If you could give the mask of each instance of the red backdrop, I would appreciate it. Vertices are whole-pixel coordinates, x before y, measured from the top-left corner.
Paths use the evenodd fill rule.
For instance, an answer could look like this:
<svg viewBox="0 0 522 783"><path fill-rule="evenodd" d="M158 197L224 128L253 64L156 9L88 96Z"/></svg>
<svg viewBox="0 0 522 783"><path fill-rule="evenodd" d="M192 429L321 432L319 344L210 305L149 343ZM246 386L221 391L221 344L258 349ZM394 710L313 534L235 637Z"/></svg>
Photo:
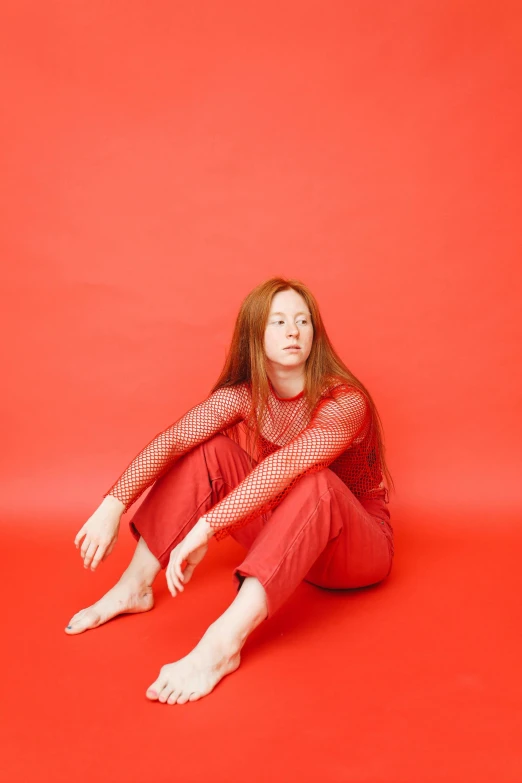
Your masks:
<svg viewBox="0 0 522 783"><path fill-rule="evenodd" d="M520 113L517 3L476 4L472 16L464 3L388 3L264 4L263 14L238 3L10 3L2 33L4 131L2 200L4 377L3 510L13 514L39 509L91 512L107 487L148 439L205 396L221 368L239 302L259 281L276 274L301 278L316 292L332 341L350 369L369 387L383 418L390 468L397 483L394 507L500 510L519 509L520 375L520 202Z"/></svg>
<svg viewBox="0 0 522 783"><path fill-rule="evenodd" d="M521 369L520 240L522 10L520 3L453 0L289 1L3 0L0 27L2 337L2 524L13 533L2 564L8 588L2 610L11 620L3 667L9 686L6 782L30 781L22 762L30 765L36 780L92 779L102 762L109 780L170 780L178 767L165 765L163 742L207 742L221 724L205 780L231 780L224 743L238 725L238 709L265 719L243 725L241 775L266 782L274 741L288 770L302 759L298 780L505 781L514 780L520 707L519 622L519 548L501 537L520 516ZM298 277L314 290L335 348L373 395L384 424L388 462L398 490L389 496L399 569L393 590L342 599L308 588L306 608L286 614L264 632L264 649L223 688L174 718L152 708L143 695L162 664L182 656L233 597L228 576L221 592L208 592L197 576L178 606L181 631L169 629L171 606L164 590L162 611L114 623L72 641L61 629L70 617L109 588L128 561L131 541L125 526L117 550L95 576L84 572L72 539L126 465L151 438L207 395L222 366L239 305L252 286L273 275ZM335 678L327 689L295 668L298 643L309 649L310 665ZM290 722L303 748L299 758L280 744ZM215 556L231 571L237 558L227 542ZM450 548L436 537L442 528L462 540ZM191 759L185 756L179 775L191 780ZM330 777L322 775L324 756L335 760ZM259 756L261 779L246 771ZM316 715L332 714L322 735ZM506 594L491 600L491 579ZM483 531L483 561L473 554ZM248 682L254 706L243 703ZM274 677L267 689L257 676Z"/></svg>

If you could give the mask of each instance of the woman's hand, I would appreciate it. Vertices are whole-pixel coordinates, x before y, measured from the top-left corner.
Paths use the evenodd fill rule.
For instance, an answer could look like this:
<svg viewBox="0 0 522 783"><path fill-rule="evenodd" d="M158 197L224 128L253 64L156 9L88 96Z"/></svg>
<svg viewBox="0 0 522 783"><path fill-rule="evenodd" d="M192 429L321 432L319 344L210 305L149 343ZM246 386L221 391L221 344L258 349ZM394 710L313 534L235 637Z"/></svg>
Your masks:
<svg viewBox="0 0 522 783"><path fill-rule="evenodd" d="M121 517L125 506L115 497L107 496L96 510L78 532L74 541L77 549L82 538L84 539L81 549L81 556L84 561L84 567L87 569L92 560L91 570L94 571L100 562L106 558L112 551L117 541Z"/></svg>
<svg viewBox="0 0 522 783"><path fill-rule="evenodd" d="M204 557L208 549L208 543L213 534L213 530L202 516L187 535L171 552L168 566L166 570L166 577L169 590L174 598L177 591L182 592L192 576L195 568ZM182 571L183 560L187 562L186 569Z"/></svg>

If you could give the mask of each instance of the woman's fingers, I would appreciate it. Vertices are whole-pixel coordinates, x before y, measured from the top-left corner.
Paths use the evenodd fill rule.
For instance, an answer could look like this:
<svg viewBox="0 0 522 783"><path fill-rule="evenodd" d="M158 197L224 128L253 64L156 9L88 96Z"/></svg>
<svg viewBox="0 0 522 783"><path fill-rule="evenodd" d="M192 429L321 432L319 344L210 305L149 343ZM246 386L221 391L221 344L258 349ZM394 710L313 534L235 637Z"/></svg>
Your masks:
<svg viewBox="0 0 522 783"><path fill-rule="evenodd" d="M177 559L175 560L173 571L173 581L176 587L179 592L183 592L184 588L182 584L182 580L179 579L179 572L177 563Z"/></svg>
<svg viewBox="0 0 522 783"><path fill-rule="evenodd" d="M90 567L94 571L98 566L112 550L116 542L118 534L121 514L114 514L101 506L80 529L74 540L75 547L80 549L80 554L86 568Z"/></svg>
<svg viewBox="0 0 522 783"><path fill-rule="evenodd" d="M105 559L112 551L117 540L113 540L109 545L92 540L90 538L86 537L81 548L81 556L84 561L84 567L88 568L92 561L91 569L95 570L99 563Z"/></svg>
<svg viewBox="0 0 522 783"><path fill-rule="evenodd" d="M80 551L81 558L85 561L85 559L89 550L93 546L93 542L90 537L87 534L81 546Z"/></svg>
<svg viewBox="0 0 522 783"><path fill-rule="evenodd" d="M79 545L81 540L85 534L85 533L83 526L77 534L74 540L74 545L75 545L77 549Z"/></svg>
<svg viewBox="0 0 522 783"><path fill-rule="evenodd" d="M190 555L190 551L185 551L188 545L184 547L180 543L176 548L172 550L168 566L166 570L166 577L169 590L174 597L177 591L183 593L185 584L189 580L195 564L191 567L187 564L187 579L181 565L187 560Z"/></svg>
<svg viewBox="0 0 522 783"><path fill-rule="evenodd" d="M99 545L97 550L92 561L91 570L94 571L100 562L104 559L105 549L105 545Z"/></svg>
<svg viewBox="0 0 522 783"><path fill-rule="evenodd" d="M98 547L98 544L95 542L90 542L89 546L84 557L84 567L88 568Z"/></svg>
<svg viewBox="0 0 522 783"><path fill-rule="evenodd" d="M172 554L167 570L167 581L169 589L173 596L176 594L176 590L182 592L184 588L180 583L179 579L176 573L176 556L172 557Z"/></svg>
<svg viewBox="0 0 522 783"><path fill-rule="evenodd" d="M167 570L167 581L169 590L173 597L177 596L176 595L176 589L172 575L172 564L169 564L169 566Z"/></svg>
<svg viewBox="0 0 522 783"><path fill-rule="evenodd" d="M116 539L114 539L105 552L102 559L104 560L110 555L113 550L116 543Z"/></svg>

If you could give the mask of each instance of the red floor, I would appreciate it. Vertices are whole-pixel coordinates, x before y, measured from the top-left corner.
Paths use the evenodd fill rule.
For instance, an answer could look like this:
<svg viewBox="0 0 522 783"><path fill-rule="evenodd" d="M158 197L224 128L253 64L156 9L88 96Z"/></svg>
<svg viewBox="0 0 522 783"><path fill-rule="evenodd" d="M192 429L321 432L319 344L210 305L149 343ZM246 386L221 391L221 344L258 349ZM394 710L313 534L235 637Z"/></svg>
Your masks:
<svg viewBox="0 0 522 783"><path fill-rule="evenodd" d="M259 781L361 783L464 783L515 783L522 780L522 700L521 567L522 533L517 519L435 516L395 512L396 556L391 576L381 585L343 593L322 590L303 583L277 615L254 631L245 645L240 669L224 679L210 695L186 706L149 703L144 694L162 665L189 653L207 627L233 599L232 570L242 550L233 540L213 544L183 595L171 598L162 572L156 585L156 606L151 613L117 618L100 628L70 638L62 630L73 613L97 599L117 580L135 546L124 525L115 551L95 574L85 571L72 542L77 531L70 523L49 532L48 519L3 524L2 543L4 578L0 781L8 783L103 781L131 783Z"/></svg>

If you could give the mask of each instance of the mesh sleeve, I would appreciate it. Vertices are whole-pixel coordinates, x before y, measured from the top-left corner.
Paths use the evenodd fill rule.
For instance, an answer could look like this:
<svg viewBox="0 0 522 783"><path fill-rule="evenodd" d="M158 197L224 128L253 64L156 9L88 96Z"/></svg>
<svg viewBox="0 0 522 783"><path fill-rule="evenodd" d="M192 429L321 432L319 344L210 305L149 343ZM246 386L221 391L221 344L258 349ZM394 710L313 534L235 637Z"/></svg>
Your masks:
<svg viewBox="0 0 522 783"><path fill-rule="evenodd" d="M126 511L150 485L168 470L177 458L224 429L244 419L246 398L244 388L236 387L220 387L205 400L195 406L166 429L154 437L146 447L131 462L120 477L103 496L112 495L124 503Z"/></svg>
<svg viewBox="0 0 522 783"><path fill-rule="evenodd" d="M350 446L356 437L367 424L369 413L369 408L363 394L357 390L350 389L325 400L318 405L307 427L287 444L263 459L231 492L203 516L215 530L215 537L218 541L228 535L232 527L241 527L252 519L272 509L279 504L301 475L325 468Z"/></svg>

